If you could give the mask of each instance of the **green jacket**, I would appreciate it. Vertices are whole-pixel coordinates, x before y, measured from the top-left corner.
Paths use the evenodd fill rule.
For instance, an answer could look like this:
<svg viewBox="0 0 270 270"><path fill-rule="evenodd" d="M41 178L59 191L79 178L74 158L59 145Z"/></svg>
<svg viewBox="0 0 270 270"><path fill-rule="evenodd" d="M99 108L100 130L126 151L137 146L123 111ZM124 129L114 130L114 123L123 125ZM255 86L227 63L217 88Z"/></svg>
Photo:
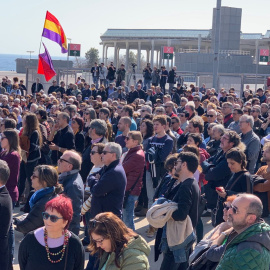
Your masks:
<svg viewBox="0 0 270 270"><path fill-rule="evenodd" d="M264 222L259 222L249 227L244 231L231 240L228 244L218 266L217 266L216 270L269 270L270 262L270 226Z"/></svg>
<svg viewBox="0 0 270 270"><path fill-rule="evenodd" d="M146 241L140 236L139 236L129 241L127 246L123 251L122 255L120 257L120 269L123 270L149 270L150 268L148 260L148 257L150 253L150 248ZM115 254L113 251L107 263L105 270L119 270L115 264L114 259L115 261ZM102 255L99 266L99 270L102 269L103 266L106 262L110 254L106 252Z"/></svg>

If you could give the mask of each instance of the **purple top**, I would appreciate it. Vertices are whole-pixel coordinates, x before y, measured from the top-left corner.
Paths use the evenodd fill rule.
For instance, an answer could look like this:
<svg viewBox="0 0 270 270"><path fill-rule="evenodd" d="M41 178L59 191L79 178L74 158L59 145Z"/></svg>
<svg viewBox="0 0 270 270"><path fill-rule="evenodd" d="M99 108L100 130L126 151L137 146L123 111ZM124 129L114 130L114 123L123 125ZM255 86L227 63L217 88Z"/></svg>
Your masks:
<svg viewBox="0 0 270 270"><path fill-rule="evenodd" d="M19 194L17 184L18 184L18 180L20 168L20 157L19 153L15 151L8 153L5 150L0 153L0 159L6 161L9 167L10 171L10 175L6 185L7 189L8 190L13 202L17 202L18 200Z"/></svg>
<svg viewBox="0 0 270 270"><path fill-rule="evenodd" d="M63 235L59 238L50 238L48 237L47 243L49 248L55 248L63 245L64 243L64 235ZM43 227L36 229L34 232L35 237L40 244L45 247L44 234L44 228L46 227ZM69 231L69 238L71 237L71 233Z"/></svg>

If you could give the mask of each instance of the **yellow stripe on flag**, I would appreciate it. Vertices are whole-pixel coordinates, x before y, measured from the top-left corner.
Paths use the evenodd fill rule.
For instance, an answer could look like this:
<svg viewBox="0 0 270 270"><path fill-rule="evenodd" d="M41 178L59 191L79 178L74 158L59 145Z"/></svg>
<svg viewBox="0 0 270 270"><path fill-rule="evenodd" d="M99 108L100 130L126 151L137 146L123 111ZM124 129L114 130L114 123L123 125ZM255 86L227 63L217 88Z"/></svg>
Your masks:
<svg viewBox="0 0 270 270"><path fill-rule="evenodd" d="M55 23L48 20L45 20L44 28L45 28L58 34L61 36L61 30L60 26L56 25Z"/></svg>

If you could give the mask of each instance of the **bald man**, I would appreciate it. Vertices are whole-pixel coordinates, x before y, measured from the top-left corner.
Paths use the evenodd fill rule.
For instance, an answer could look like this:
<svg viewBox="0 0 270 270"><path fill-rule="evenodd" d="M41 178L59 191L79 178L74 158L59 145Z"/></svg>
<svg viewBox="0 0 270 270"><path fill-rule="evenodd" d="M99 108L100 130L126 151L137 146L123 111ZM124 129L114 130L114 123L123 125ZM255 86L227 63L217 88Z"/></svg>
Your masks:
<svg viewBox="0 0 270 270"><path fill-rule="evenodd" d="M249 270L254 269L263 269L268 270L270 263L270 226L261 219L263 207L262 203L259 198L251 194L239 194L237 198L232 203L228 211L228 222L232 223L233 230L230 235L222 234L220 241L223 242L225 238L229 237L224 255L221 260L216 270L228 269L232 270L241 269ZM232 234L236 234L236 236L232 238ZM220 246L221 249L223 246Z"/></svg>
<svg viewBox="0 0 270 270"><path fill-rule="evenodd" d="M60 173L59 178L59 183L63 185L64 190L63 193L72 200L73 212L73 217L69 227L70 231L77 235L79 234L80 226L80 216L81 208L83 203L84 187L82 179L79 173L81 168L82 160L80 154L75 151L71 150L66 150L63 154L58 161L58 172Z"/></svg>

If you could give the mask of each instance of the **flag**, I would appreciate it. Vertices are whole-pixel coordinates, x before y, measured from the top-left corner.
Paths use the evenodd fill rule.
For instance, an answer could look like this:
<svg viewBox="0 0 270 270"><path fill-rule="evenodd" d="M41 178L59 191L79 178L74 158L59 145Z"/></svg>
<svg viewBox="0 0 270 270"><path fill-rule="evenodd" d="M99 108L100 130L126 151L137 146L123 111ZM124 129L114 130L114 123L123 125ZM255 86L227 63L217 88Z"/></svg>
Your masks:
<svg viewBox="0 0 270 270"><path fill-rule="evenodd" d="M43 74L45 77L46 81L48 81L53 77L57 74L56 73L53 67L52 61L48 51L44 44L45 43L42 43L44 47L45 51L43 54L39 54L38 70L37 73L39 74Z"/></svg>
<svg viewBox="0 0 270 270"><path fill-rule="evenodd" d="M56 17L51 14L51 13L47 11L42 36L47 38L59 44L62 50L62 53L67 53L68 51L67 42L65 34L63 29Z"/></svg>

